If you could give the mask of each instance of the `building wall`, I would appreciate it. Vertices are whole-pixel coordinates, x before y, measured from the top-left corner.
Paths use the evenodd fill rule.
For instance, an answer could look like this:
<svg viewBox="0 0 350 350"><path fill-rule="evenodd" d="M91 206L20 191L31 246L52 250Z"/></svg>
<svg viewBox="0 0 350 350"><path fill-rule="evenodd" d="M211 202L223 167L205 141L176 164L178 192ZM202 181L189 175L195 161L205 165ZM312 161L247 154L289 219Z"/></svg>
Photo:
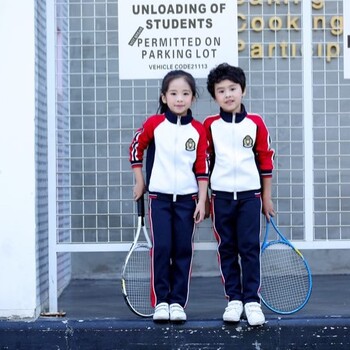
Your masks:
<svg viewBox="0 0 350 350"><path fill-rule="evenodd" d="M239 64L247 73L248 87L244 102L248 110L260 113L268 125L276 152L273 193L279 223L287 237L296 242L306 242L308 250L313 248L313 242L345 242L349 237L349 152L348 141L350 100L348 95L349 81L343 80L342 25L342 1L336 0L306 2L310 8L310 18L304 15L305 1L248 1L238 0ZM69 145L69 154L59 156L62 162L69 162L69 181L63 186L69 193L69 228L66 235L60 238L60 242L85 243L123 243L132 241L135 224L134 204L131 198L133 179L128 158L128 146L135 130L145 118L156 112L160 86L160 80L120 80L118 64L118 21L117 0L99 1L69 0L68 25L61 33L69 39L63 46L68 51L69 71L66 78L69 83L69 110L62 118L69 121L69 141L60 143L61 149ZM123 254L115 253L115 265L111 264L112 253L102 253L91 261L89 253L73 253L73 276L109 276L119 270ZM198 79L200 97L193 109L196 117L201 120L218 110L206 91L206 79ZM196 252L197 273L217 272L215 252ZM310 254L315 262L315 269L320 273L333 272L332 266L323 257L327 249ZM197 229L196 242L213 242L209 219ZM310 39L310 71L306 71L302 54L306 41ZM207 254L213 255L211 269L204 264ZM346 250L337 253L347 261ZM309 22L309 29L302 31L305 22ZM67 14L62 13L58 19L64 19ZM64 2L56 0L58 7ZM323 268L317 262L324 261ZM341 274L345 269L336 269Z"/></svg>
<svg viewBox="0 0 350 350"><path fill-rule="evenodd" d="M37 277L36 219L35 156L35 52L34 1L22 0L16 2L8 1L1 2L0 19L0 32L3 33L1 45L3 53L0 58L0 74L1 78L0 91L1 100L0 109L1 120L0 135L0 263L1 268L0 273L1 286L0 291L0 317L15 318L32 318L37 316L40 311L38 304ZM20 26L12 25L21 22Z"/></svg>
<svg viewBox="0 0 350 350"><path fill-rule="evenodd" d="M48 172L47 168L48 164L47 160L48 156L47 131L47 72L46 66L47 62L46 55L46 1L36 1L35 4L35 73L36 77L35 90L35 133L36 175L36 228L37 232L36 236L37 260L37 290L38 304L43 306L47 304L48 296L49 275L48 256L49 251L48 246Z"/></svg>
<svg viewBox="0 0 350 350"><path fill-rule="evenodd" d="M49 115L47 102L48 98L48 79L54 79L56 84L56 103L58 135L58 142L65 145L57 148L59 160L62 153L66 158L69 154L69 139L67 129L68 101L68 67L66 38L61 34L60 29L67 27L67 5L63 0L56 9L57 16L63 12L64 16L58 16L65 19L55 21L56 29L55 38L57 45L56 55L57 59L56 66L57 76L48 74L47 65L47 11L46 0L36 0L35 5L35 125L36 202L36 219L37 275L38 303L41 309L47 309L49 302L49 209L48 172L48 121ZM61 186L66 184L69 179L68 175L64 175L70 169L68 160L61 161L57 160L57 173L62 175L57 175L57 184L58 212L60 216L58 223L58 236L63 237L67 236L65 227L69 225L66 214L69 210L68 200L61 200L69 198L67 186ZM69 253L58 254L57 262L58 280L57 286L59 291L63 290L70 281L71 261ZM63 118L59 117L63 114Z"/></svg>
<svg viewBox="0 0 350 350"><path fill-rule="evenodd" d="M56 235L56 240L63 242L70 241L70 213L71 209L70 176L71 169L70 164L71 147L70 128L69 87L70 82L69 55L69 45L67 32L69 27L69 4L68 0L60 0L55 7L56 20L55 25L56 32L55 37L56 49L55 47L56 61L55 63L56 75L55 93L56 99L55 109L56 113L56 174L55 180L56 186L56 209L58 214L56 224L56 232L49 232ZM66 287L70 280L71 276L71 253L57 253L57 288L59 293ZM50 156L55 157L52 153Z"/></svg>

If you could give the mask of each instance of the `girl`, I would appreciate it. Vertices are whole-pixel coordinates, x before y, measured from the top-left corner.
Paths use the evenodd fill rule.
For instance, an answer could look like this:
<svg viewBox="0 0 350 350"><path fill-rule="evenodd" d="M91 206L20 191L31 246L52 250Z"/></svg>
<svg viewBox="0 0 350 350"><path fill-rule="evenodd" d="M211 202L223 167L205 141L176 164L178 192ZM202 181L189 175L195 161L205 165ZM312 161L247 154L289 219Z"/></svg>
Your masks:
<svg viewBox="0 0 350 350"><path fill-rule="evenodd" d="M193 237L196 225L204 219L208 180L207 145L206 133L202 124L193 118L190 108L196 97L196 84L192 75L182 70L176 70L168 73L163 79L159 101L158 114L149 117L135 134L130 147L130 161L135 176L134 199L137 200L145 191L146 186L142 171L144 152L147 148L146 175L146 182L149 193L149 217L153 243L152 254L152 271L151 302L155 309L153 321L186 321L186 314L184 310L188 301L189 285L193 252Z"/></svg>

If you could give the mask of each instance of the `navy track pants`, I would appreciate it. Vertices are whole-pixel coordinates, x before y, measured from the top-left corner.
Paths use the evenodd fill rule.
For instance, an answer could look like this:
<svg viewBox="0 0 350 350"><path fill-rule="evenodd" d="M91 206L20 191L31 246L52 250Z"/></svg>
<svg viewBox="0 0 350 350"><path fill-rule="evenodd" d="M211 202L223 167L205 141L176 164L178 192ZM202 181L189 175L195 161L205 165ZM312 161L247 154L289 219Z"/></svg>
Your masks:
<svg viewBox="0 0 350 350"><path fill-rule="evenodd" d="M151 291L152 305L154 306L162 302L173 303L178 303L185 308L187 303L189 294L189 286L191 273L193 254L193 238L195 230L195 225L193 217L196 204L196 197L191 195L187 196L183 196L175 202L160 196L149 194L149 210L150 228L153 242L152 255L152 282Z"/></svg>
<svg viewBox="0 0 350 350"><path fill-rule="evenodd" d="M230 300L240 300L244 303L251 302L261 302L258 293L260 285L260 240L261 200L260 196L253 196L236 200L232 198L219 198L219 196L212 195L211 205L214 234L218 242L218 258L226 296Z"/></svg>

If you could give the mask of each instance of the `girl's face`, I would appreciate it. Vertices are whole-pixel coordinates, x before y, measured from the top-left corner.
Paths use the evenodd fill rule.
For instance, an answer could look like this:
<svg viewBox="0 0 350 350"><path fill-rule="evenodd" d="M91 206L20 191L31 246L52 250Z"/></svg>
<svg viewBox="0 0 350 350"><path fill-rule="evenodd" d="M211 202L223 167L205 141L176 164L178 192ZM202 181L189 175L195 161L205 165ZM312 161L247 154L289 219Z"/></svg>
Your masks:
<svg viewBox="0 0 350 350"><path fill-rule="evenodd" d="M225 112L234 113L239 113L241 110L241 105L242 99L245 93L242 89L240 85L229 80L224 80L219 83L215 84L214 93L215 91L215 100L219 105Z"/></svg>
<svg viewBox="0 0 350 350"><path fill-rule="evenodd" d="M167 104L170 110L175 114L179 116L183 116L187 115L187 110L191 107L193 100L194 102L194 97L190 86L187 82L183 77L179 77L172 80L169 84L168 89L166 93L162 95L162 99L163 103Z"/></svg>

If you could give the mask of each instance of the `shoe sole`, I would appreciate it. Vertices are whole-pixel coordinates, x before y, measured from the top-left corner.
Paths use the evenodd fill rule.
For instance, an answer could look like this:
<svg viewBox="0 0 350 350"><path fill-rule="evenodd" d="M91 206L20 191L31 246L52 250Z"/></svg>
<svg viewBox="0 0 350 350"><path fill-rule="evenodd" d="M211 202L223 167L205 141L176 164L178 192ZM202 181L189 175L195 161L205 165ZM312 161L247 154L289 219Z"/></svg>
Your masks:
<svg viewBox="0 0 350 350"><path fill-rule="evenodd" d="M261 324L250 324L248 321L248 325L252 327L259 327L264 325L265 323L265 322Z"/></svg>
<svg viewBox="0 0 350 350"><path fill-rule="evenodd" d="M252 327L257 327L262 326L266 323L266 319L263 323L254 324L250 324L247 319L247 318L244 319L247 321L248 325Z"/></svg>
<svg viewBox="0 0 350 350"><path fill-rule="evenodd" d="M182 318L172 318L170 315L170 321L176 323L181 323L186 322L187 318L188 317Z"/></svg>
<svg viewBox="0 0 350 350"><path fill-rule="evenodd" d="M235 323L240 322L241 318L242 320L243 313L243 311L241 315L237 320L236 318L234 319L227 316L228 317L223 316L223 320L224 322Z"/></svg>
<svg viewBox="0 0 350 350"><path fill-rule="evenodd" d="M240 318L239 320L233 319L235 320L231 319L223 319L224 322L229 323L236 323L240 322Z"/></svg>
<svg viewBox="0 0 350 350"><path fill-rule="evenodd" d="M186 319L170 319L170 322L177 323L185 323L186 321Z"/></svg>
<svg viewBox="0 0 350 350"><path fill-rule="evenodd" d="M244 316L243 319L247 321L248 325L252 327L256 327L264 325L266 322L266 321L265 319L263 323L254 324L250 324L246 316Z"/></svg>
<svg viewBox="0 0 350 350"><path fill-rule="evenodd" d="M158 323L165 323L169 322L169 319L153 319L153 322Z"/></svg>
<svg viewBox="0 0 350 350"><path fill-rule="evenodd" d="M170 316L166 317L153 318L153 321L156 322L162 323L163 322L168 322L170 318Z"/></svg>

